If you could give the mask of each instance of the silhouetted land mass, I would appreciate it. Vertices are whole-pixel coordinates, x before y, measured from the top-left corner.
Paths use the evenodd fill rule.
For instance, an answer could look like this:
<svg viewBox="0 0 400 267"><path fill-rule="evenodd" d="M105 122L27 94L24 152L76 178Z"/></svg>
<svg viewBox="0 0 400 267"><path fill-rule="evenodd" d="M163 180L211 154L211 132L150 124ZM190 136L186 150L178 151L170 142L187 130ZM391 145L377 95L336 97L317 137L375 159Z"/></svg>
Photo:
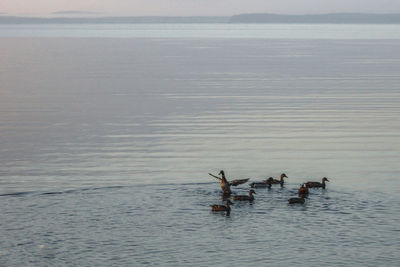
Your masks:
<svg viewBox="0 0 400 267"><path fill-rule="evenodd" d="M230 17L164 17L156 16L134 17L109 17L87 18L42 18L22 17L4 16L0 16L0 23L5 24L62 24L66 23L73 24L115 24L148 23L228 23L230 18Z"/></svg>
<svg viewBox="0 0 400 267"><path fill-rule="evenodd" d="M126 17L89 17L74 18L70 17L56 18L17 17L13 16L0 15L0 24L88 24L114 24L147 23L312 23L355 24L400 24L400 14L376 14L346 13L319 14L311 15L292 15L270 14L263 14L241 14L230 17L204 16L180 17L158 16Z"/></svg>
<svg viewBox="0 0 400 267"><path fill-rule="evenodd" d="M231 23L328 23L339 24L343 23L350 24L396 24L400 23L400 14L373 14L351 13L333 13L331 14L300 15L292 15L270 14L241 14L232 16L229 21Z"/></svg>

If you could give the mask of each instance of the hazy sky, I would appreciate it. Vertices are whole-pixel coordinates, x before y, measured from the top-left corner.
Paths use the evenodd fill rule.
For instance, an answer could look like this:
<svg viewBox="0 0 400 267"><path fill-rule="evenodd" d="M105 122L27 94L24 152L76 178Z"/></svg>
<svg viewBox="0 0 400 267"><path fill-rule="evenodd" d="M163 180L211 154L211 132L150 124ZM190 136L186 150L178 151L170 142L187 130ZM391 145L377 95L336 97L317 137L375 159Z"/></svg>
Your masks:
<svg viewBox="0 0 400 267"><path fill-rule="evenodd" d="M400 13L400 0L0 0L0 13L11 15L50 15L54 12L65 11L84 11L95 12L100 16L111 15L136 16L155 15L179 16L206 15L212 16L217 15L231 15L241 13L273 13L296 14L324 13L335 12L390 13Z"/></svg>

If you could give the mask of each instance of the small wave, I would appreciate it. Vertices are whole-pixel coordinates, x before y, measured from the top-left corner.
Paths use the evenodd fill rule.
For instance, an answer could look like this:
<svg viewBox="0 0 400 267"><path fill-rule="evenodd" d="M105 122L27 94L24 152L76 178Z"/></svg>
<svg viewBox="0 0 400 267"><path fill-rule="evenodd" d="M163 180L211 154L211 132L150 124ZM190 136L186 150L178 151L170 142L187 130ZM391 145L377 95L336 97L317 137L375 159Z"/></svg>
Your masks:
<svg viewBox="0 0 400 267"><path fill-rule="evenodd" d="M126 187L124 186L105 186L103 187L99 187L83 188L73 189L61 191L50 191L46 192L38 191L15 192L7 193L0 194L0 197L21 197L29 195L36 195L43 196L50 195L69 194L78 193L88 191L106 190L109 189L118 189Z"/></svg>
<svg viewBox="0 0 400 267"><path fill-rule="evenodd" d="M63 191L59 191L47 192L40 193L40 195L51 195L64 194L81 193L79 192L93 191L102 190L113 189L117 189L124 188L124 186L105 186L103 187L96 187L84 188L72 189Z"/></svg>
<svg viewBox="0 0 400 267"><path fill-rule="evenodd" d="M15 192L11 193L8 193L0 194L0 197L7 196L13 196L17 197L20 196L24 196L26 195L36 193L34 192Z"/></svg>

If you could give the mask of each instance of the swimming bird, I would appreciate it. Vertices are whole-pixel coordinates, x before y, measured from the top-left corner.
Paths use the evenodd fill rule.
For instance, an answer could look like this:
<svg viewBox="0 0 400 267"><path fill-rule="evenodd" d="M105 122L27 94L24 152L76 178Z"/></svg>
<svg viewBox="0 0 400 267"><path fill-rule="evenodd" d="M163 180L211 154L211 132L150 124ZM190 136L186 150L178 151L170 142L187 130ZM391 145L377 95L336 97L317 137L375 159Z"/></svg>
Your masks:
<svg viewBox="0 0 400 267"><path fill-rule="evenodd" d="M298 188L298 193L299 197L305 196L304 197L308 195L309 191L307 186L304 184L303 183L299 189Z"/></svg>
<svg viewBox="0 0 400 267"><path fill-rule="evenodd" d="M329 180L325 177L322 178L322 183L318 182L307 182L306 185L308 188L312 188L316 187L317 188L321 188L325 189L326 187L326 186L325 182L329 182Z"/></svg>
<svg viewBox="0 0 400 267"><path fill-rule="evenodd" d="M272 183L273 179L274 178L270 177L269 178L261 182L254 182L249 185L253 188L267 188L265 187L271 188Z"/></svg>
<svg viewBox="0 0 400 267"><path fill-rule="evenodd" d="M250 184L250 187L253 188L271 188L271 186L273 185L262 182L254 182Z"/></svg>
<svg viewBox="0 0 400 267"><path fill-rule="evenodd" d="M234 186L236 186L247 182L250 178L245 178L247 179L234 179L236 180L229 181L229 185Z"/></svg>
<svg viewBox="0 0 400 267"><path fill-rule="evenodd" d="M282 173L279 180L275 179L270 180L272 184L280 184L282 187L284 183L284 178L288 178L285 173Z"/></svg>
<svg viewBox="0 0 400 267"><path fill-rule="evenodd" d="M226 216L229 216L230 215L230 211L231 211L230 205L234 205L233 204L229 199L228 201L227 199L225 207L224 205L211 205L212 211L220 212L221 211L226 211Z"/></svg>
<svg viewBox="0 0 400 267"><path fill-rule="evenodd" d="M231 197L234 199L232 200L243 201L253 201L254 199L253 193L254 194L256 194L254 190L251 190L250 189L248 197L247 195L238 195Z"/></svg>
<svg viewBox="0 0 400 267"><path fill-rule="evenodd" d="M291 198L288 200L289 204L304 204L305 202L305 201L304 197L294 197L296 198Z"/></svg>
<svg viewBox="0 0 400 267"><path fill-rule="evenodd" d="M208 174L211 176L212 176L217 179L220 180L220 185L224 195L229 195L231 194L230 185L226 178L225 179L225 174L223 170L221 170L219 174L220 175L223 177L221 178L210 173Z"/></svg>

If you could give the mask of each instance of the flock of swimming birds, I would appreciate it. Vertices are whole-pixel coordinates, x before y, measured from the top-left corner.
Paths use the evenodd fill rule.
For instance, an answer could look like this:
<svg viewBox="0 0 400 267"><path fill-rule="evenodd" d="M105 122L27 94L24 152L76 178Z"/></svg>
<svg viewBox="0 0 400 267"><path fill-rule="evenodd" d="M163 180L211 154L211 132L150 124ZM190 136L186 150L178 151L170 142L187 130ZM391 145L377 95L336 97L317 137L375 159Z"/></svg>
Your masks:
<svg viewBox="0 0 400 267"><path fill-rule="evenodd" d="M245 179L240 179L229 181L226 179L225 174L223 170L221 170L218 175L221 175L221 177L209 173L211 176L219 180L223 195L223 199L226 199L226 205L211 205L211 210L217 212L226 212L226 216L229 216L231 210L230 205L233 205L229 198L232 196L231 186L237 186L244 183L248 182L249 178ZM319 188L326 189L326 182L330 182L326 177L322 177L322 182L318 182L310 181L302 184L298 191L298 197L294 197L287 200L289 204L305 204L305 199L309 193L309 188ZM282 173L279 180L269 176L269 178L260 182L254 182L250 183L250 188L271 188L275 184L279 184L282 188L284 184L284 178L288 178L285 173ZM249 195L233 195L231 200L238 201L254 201L254 195L256 192L252 189L249 191Z"/></svg>

